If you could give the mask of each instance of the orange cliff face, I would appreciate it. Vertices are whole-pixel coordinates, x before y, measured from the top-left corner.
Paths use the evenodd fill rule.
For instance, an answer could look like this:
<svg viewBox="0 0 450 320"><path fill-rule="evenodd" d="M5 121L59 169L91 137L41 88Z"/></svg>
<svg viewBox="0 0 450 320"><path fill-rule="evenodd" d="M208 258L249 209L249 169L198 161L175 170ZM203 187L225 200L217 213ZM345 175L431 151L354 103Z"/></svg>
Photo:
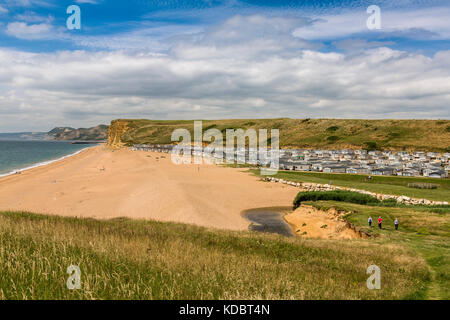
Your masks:
<svg viewBox="0 0 450 320"><path fill-rule="evenodd" d="M118 119L120 120L115 120L111 121L111 123L108 129L107 146L111 148L116 149L123 147L125 144L123 143L121 138L123 134L125 134L128 130L128 123L126 120L122 120Z"/></svg>

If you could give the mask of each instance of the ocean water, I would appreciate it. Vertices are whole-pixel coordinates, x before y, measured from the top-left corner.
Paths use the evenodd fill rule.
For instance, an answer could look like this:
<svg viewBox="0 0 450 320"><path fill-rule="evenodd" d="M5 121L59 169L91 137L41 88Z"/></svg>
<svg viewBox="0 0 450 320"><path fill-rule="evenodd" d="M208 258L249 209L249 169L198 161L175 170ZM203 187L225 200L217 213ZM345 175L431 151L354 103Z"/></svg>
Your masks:
<svg viewBox="0 0 450 320"><path fill-rule="evenodd" d="M26 169L46 164L74 154L88 147L92 147L94 145L71 144L70 142L42 141L0 141L0 177L13 173L19 170Z"/></svg>

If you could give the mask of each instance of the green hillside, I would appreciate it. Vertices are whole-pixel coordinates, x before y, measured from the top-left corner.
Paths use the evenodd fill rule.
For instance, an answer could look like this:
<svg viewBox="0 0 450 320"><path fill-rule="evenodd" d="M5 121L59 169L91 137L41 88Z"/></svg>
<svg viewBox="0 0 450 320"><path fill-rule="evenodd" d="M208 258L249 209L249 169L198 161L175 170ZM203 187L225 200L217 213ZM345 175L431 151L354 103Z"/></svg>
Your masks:
<svg viewBox="0 0 450 320"><path fill-rule="evenodd" d="M216 128L225 133L226 129L280 129L280 147L317 148L337 149L348 148L437 151L439 152L450 151L450 120L365 120L343 119L247 119L203 120L203 129ZM164 121L160 120L127 120L123 119L112 121L108 135L108 142L111 146L128 145L143 143L171 143L171 133L178 128L185 128L193 132L193 120Z"/></svg>

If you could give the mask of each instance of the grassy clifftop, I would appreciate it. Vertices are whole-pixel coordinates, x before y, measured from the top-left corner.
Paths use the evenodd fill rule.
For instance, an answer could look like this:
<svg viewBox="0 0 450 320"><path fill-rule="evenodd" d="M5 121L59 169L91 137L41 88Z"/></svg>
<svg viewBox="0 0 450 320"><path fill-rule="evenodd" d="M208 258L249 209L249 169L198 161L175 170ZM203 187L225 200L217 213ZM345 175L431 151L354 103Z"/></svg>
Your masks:
<svg viewBox="0 0 450 320"><path fill-rule="evenodd" d="M216 128L225 133L227 129L280 129L280 147L315 148L339 149L344 148L386 149L399 150L450 151L450 120L366 120L344 119L237 119L215 120L203 120L203 130ZM121 119L112 121L108 134L108 144L114 147L118 146L145 143L171 143L171 133L178 128L185 128L193 132L193 120L187 120L142 120Z"/></svg>
<svg viewBox="0 0 450 320"><path fill-rule="evenodd" d="M124 219L102 220L67 218L22 213L0 212L0 299L428 299L431 274L425 260L408 247L399 242L391 243L381 237L375 240L332 241L289 238L274 235L206 229L190 225ZM369 290L366 286L366 268L374 263L382 269L382 290ZM77 265L81 272L80 290L67 290L66 283L68 278L67 269L71 265ZM442 282L436 289L437 294L446 282ZM445 278L447 272L442 268L442 272Z"/></svg>

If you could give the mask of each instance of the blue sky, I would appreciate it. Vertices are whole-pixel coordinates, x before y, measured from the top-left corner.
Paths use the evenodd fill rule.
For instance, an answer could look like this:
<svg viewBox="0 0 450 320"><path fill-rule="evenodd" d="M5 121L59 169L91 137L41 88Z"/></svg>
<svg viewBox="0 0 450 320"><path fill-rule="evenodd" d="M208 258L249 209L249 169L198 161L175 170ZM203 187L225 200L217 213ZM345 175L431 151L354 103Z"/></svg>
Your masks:
<svg viewBox="0 0 450 320"><path fill-rule="evenodd" d="M45 0L0 0L0 131L45 130L57 125L84 126L106 123L115 118L131 117L163 119L279 117L400 118L450 118L450 2L441 0L355 1L308 1L206 0L202 1L158 0L77 0L67 1ZM77 4L81 10L81 30L66 29L67 6ZM381 30L368 30L366 23L369 15L366 10L371 4L381 8Z"/></svg>
<svg viewBox="0 0 450 320"><path fill-rule="evenodd" d="M367 18L366 8L374 4L395 17L407 16L412 13L418 13L422 18L428 15L419 13L425 9L433 13L449 6L448 1L439 0L377 1L372 0L312 1L284 0L272 1L250 0L246 1L230 0L161 0L75 0L71 1L41 0L0 0L0 20L3 27L16 23L23 23L21 31L25 31L33 26L48 26L39 33L23 35L18 29L0 33L1 46L33 52L50 52L58 50L92 50L111 49L97 44L83 42L82 39L91 39L111 37L128 33L145 32L146 37L161 40L174 35L200 32L209 26L213 26L235 15L263 14L273 16L320 19L325 16L353 15L364 23ZM333 32L318 32L309 35L308 40L320 42L323 46L321 50L336 50L333 42L357 37L369 41L378 41L391 48L410 51L418 51L431 56L437 51L450 47L450 34L439 34L439 28L448 28L448 26L433 26L433 16L428 16L430 22L423 21L415 28L407 21L397 26L396 30L391 30L388 21L381 31L369 31L363 23L348 29L343 21L335 23L329 26L336 31L341 27L343 31L337 34ZM65 30L67 16L66 9L71 3L80 6L82 14L82 30ZM161 51L156 46L154 50Z"/></svg>

